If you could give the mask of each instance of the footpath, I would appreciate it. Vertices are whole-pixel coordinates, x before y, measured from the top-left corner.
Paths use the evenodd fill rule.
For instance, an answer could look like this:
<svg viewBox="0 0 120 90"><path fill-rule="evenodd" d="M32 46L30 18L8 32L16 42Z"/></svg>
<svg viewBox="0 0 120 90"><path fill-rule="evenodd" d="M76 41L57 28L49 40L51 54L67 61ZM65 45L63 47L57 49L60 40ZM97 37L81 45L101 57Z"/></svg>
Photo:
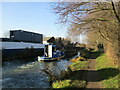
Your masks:
<svg viewBox="0 0 120 90"><path fill-rule="evenodd" d="M87 79L86 77L87 81L87 85L86 88L102 88L102 85L100 81L100 77L96 69L96 60L94 59L90 59L88 67L87 71L88 69L87 75Z"/></svg>

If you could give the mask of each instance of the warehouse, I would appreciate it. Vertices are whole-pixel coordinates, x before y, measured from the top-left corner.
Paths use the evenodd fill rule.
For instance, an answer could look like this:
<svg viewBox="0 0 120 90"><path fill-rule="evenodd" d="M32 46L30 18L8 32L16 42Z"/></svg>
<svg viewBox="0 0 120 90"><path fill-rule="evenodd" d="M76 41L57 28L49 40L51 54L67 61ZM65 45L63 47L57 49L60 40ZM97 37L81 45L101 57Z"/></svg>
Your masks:
<svg viewBox="0 0 120 90"><path fill-rule="evenodd" d="M25 42L41 43L42 45L43 41L43 35L41 34L36 33L32 32L25 31L21 30L10 30L10 40L13 41L17 41L22 42L20 41Z"/></svg>

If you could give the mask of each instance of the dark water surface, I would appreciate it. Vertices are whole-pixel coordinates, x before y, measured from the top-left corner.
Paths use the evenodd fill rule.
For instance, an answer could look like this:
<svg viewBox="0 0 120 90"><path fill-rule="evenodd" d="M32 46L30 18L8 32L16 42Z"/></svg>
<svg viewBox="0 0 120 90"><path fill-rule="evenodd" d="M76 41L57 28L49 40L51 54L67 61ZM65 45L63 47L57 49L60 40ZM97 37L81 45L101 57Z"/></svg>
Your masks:
<svg viewBox="0 0 120 90"><path fill-rule="evenodd" d="M48 75L44 72L44 70L48 70L48 72L52 73L54 75L59 76L62 70L63 71L67 71L68 65L72 64L69 61L65 60L56 61L52 62L38 62L38 61L26 63L25 62L16 60L17 61L13 61L5 62L4 66L2 68L2 80L0 80L1 83L2 81L2 88L50 88L49 79Z"/></svg>

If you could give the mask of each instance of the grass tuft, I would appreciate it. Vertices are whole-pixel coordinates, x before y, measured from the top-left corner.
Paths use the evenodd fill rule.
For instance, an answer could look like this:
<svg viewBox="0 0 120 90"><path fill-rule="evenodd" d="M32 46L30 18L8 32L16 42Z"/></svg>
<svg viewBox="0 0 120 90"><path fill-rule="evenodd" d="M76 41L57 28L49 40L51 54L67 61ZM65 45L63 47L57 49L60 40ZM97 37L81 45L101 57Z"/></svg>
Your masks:
<svg viewBox="0 0 120 90"><path fill-rule="evenodd" d="M83 76L85 76L86 75L85 70L88 64L88 61L82 61L76 60L76 62L75 62L69 66L70 70L71 71L67 74L69 74L67 78L66 76L63 80L59 80L55 82L52 84L53 88L64 88L62 89L67 88L84 88L86 86L86 82L87 81L83 80ZM76 59L78 59L77 57Z"/></svg>
<svg viewBox="0 0 120 90"><path fill-rule="evenodd" d="M99 73L101 77L102 83L104 88L118 88L118 75L119 73L118 66L115 66L113 63L112 59L110 59L104 54L103 54L96 59L97 61L97 66L96 66Z"/></svg>

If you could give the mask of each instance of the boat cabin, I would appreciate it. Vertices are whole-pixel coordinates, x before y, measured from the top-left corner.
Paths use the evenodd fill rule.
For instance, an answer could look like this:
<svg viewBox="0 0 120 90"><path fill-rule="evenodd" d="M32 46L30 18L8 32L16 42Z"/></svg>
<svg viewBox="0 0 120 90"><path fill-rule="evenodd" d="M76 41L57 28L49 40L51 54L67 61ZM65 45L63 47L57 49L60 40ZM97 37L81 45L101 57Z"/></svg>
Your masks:
<svg viewBox="0 0 120 90"><path fill-rule="evenodd" d="M65 53L58 50L56 50L56 45L45 45L44 50L44 56L41 56L43 57L38 56L38 61L47 61L60 60L60 59L65 57Z"/></svg>
<svg viewBox="0 0 120 90"><path fill-rule="evenodd" d="M48 58L53 57L53 54L56 50L56 45L45 45L44 50L44 56L46 57L50 57Z"/></svg>

